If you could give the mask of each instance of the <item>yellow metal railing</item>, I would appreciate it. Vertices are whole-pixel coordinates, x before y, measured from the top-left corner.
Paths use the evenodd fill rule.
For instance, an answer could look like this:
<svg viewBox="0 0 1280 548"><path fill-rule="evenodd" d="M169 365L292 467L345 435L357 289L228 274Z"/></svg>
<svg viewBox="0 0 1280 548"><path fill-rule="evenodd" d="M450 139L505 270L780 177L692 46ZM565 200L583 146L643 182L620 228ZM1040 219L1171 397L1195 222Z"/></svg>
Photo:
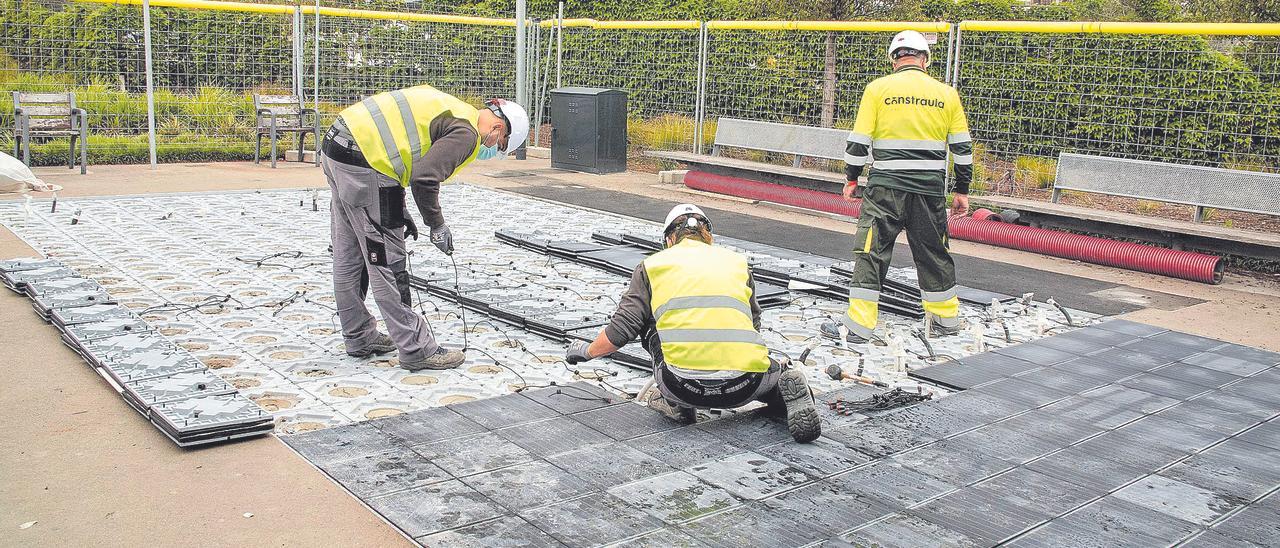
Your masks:
<svg viewBox="0 0 1280 548"><path fill-rule="evenodd" d="M1280 23L1153 23L1131 22L1037 22L1015 21L963 21L958 27L963 31L992 32L1125 34L1203 35L1273 36L1280 35Z"/></svg>

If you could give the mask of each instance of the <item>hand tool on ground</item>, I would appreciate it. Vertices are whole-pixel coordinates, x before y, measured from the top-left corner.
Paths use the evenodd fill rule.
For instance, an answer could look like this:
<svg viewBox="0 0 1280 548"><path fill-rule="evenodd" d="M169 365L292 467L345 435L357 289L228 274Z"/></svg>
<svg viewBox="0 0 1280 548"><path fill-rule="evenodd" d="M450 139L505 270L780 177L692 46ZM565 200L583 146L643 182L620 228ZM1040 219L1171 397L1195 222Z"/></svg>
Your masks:
<svg viewBox="0 0 1280 548"><path fill-rule="evenodd" d="M845 371L837 364L830 364L825 371L831 379L839 381L844 380L850 380L861 384L865 384L884 388L888 388L888 384L884 382L867 377L861 375L860 369L858 374L851 374Z"/></svg>

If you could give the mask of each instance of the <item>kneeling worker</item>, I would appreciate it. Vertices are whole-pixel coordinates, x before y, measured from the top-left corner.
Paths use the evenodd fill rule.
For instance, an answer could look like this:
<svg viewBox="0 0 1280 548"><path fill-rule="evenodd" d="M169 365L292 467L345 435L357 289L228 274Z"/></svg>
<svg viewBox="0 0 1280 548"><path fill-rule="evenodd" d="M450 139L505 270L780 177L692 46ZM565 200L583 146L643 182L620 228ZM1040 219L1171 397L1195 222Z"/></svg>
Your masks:
<svg viewBox="0 0 1280 548"><path fill-rule="evenodd" d="M648 257L634 272L628 288L610 322L591 344L585 342L569 350L565 360L573 365L612 353L640 335L646 350L653 356L656 390L638 396L652 408L680 422L693 423L696 408L732 409L755 401L764 401L776 412L785 413L790 434L799 442L810 442L820 435L819 419L803 373L771 359L759 333L761 310L755 296L754 282L745 256L712 244L711 223L696 205L679 205L668 214L664 227L665 250Z"/></svg>
<svg viewBox="0 0 1280 548"><path fill-rule="evenodd" d="M529 131L529 120L525 110L515 103L498 99L487 101L485 109L477 109L456 98L426 85L374 95L343 110L326 134L321 145L323 171L332 190L331 221L335 299L347 353L358 358L398 350L401 367L411 370L456 368L466 359L461 351L441 348L425 319L412 309L404 236L418 237L418 230L406 207L405 188L411 188L417 207L430 230L430 241L446 255L454 251L451 232L445 221L439 201L440 184L472 160L494 158L521 147ZM381 334L364 301L371 283L374 299L386 323L388 334Z"/></svg>

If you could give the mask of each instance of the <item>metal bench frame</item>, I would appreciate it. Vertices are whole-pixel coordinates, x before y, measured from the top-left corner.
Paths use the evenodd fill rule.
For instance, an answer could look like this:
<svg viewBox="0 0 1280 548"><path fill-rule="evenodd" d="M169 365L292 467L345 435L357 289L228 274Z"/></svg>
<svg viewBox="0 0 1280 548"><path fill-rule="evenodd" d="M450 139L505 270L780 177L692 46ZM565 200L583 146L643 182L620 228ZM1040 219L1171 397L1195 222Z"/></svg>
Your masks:
<svg viewBox="0 0 1280 548"><path fill-rule="evenodd" d="M30 165L30 146L33 138L51 138L66 137L70 139L67 167L74 170L76 158L76 145L78 139L80 146L79 162L82 174L87 173L87 150L88 130L87 111L76 107L75 94L71 92L61 93L43 93L13 92L14 116L14 157L21 157L24 164Z"/></svg>
<svg viewBox="0 0 1280 548"><path fill-rule="evenodd" d="M275 169L277 161L277 142L281 133L293 133L297 135L298 161L304 161L304 152L303 147L306 134L312 133L317 143L317 152L314 158L315 165L319 166L319 117L316 110L305 107L300 97L295 95L254 95L256 139L254 162L259 164L263 136L269 137L271 148L271 165ZM311 124L306 123L306 114L312 115Z"/></svg>
<svg viewBox="0 0 1280 548"><path fill-rule="evenodd" d="M849 132L845 130L746 120L722 117L717 120L717 126L711 156L720 156L724 147L738 148L794 155L793 167L799 168L804 157L842 161Z"/></svg>
<svg viewBox="0 0 1280 548"><path fill-rule="evenodd" d="M1069 153L1059 154L1054 186L1051 199L1057 203L1063 190L1087 192L1195 206L1194 222L1203 222L1205 208L1230 210L1269 215L1280 215L1280 174L1237 170L1131 159Z"/></svg>

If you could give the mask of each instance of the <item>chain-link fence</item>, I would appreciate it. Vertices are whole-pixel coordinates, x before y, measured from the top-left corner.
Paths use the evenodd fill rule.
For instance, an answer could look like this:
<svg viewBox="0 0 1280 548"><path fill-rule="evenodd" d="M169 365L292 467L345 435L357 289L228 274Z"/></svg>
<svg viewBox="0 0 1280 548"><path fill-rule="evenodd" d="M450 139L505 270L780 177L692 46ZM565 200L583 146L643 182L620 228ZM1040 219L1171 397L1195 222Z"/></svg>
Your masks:
<svg viewBox="0 0 1280 548"><path fill-rule="evenodd" d="M145 90L142 9L131 6L68 5L58 0L0 0L0 150L14 153L13 92L50 93L74 92L77 107L87 110L92 136L89 145L91 159L126 163L147 161L147 106L142 94ZM37 144L31 148L32 162L45 165L65 164L68 156L67 139Z"/></svg>
<svg viewBox="0 0 1280 548"><path fill-rule="evenodd" d="M634 149L670 150L692 150L694 146L701 26L696 22L672 22L665 28L616 28L607 24L587 26L569 22L564 29L559 79L562 86L595 87L620 89L627 92L629 141ZM557 76L553 69L543 74L553 87ZM549 114L549 96L542 111ZM549 124L549 115L542 118Z"/></svg>
<svg viewBox="0 0 1280 548"><path fill-rule="evenodd" d="M978 190L993 194L1046 198L1053 186L1058 154L1070 152L1249 170L1280 170L1280 37L1229 37L1174 34L1060 34L962 31L958 86L968 112L977 148ZM1134 204L1129 206L1155 208L1159 203Z"/></svg>
<svg viewBox="0 0 1280 548"><path fill-rule="evenodd" d="M890 71L885 49L893 32L910 27L934 37L932 75L958 85L977 144L977 192L1044 198L1053 184L1058 153L1075 152L1241 169L1280 170L1280 32L1268 26L1201 25L1210 34L1194 35L1183 25L1153 25L1125 34L1088 24L1016 24L1014 29L976 23L953 25L942 23L660 21L632 22L550 18L527 25L526 79L537 144L549 144L549 91L558 85L618 88L628 92L632 149L707 150L720 116L845 129L851 126L865 84ZM321 112L324 125L344 106L379 91L427 83L477 104L484 97L513 97L517 87L515 21L439 2L404 3L397 0L332 0L245 4L156 0L150 9L157 151L160 162L252 158L255 124L252 99L255 94L298 94ZM101 4L102 0L0 0L0 148L13 149L12 91L75 92L78 104L89 112L91 163L146 162L148 147L143 11L139 5ZM34 163L53 165L65 162L65 141L36 144ZM753 159L789 163L791 159L743 153ZM1245 30L1266 36L1232 36ZM839 169L820 161L810 167Z"/></svg>

